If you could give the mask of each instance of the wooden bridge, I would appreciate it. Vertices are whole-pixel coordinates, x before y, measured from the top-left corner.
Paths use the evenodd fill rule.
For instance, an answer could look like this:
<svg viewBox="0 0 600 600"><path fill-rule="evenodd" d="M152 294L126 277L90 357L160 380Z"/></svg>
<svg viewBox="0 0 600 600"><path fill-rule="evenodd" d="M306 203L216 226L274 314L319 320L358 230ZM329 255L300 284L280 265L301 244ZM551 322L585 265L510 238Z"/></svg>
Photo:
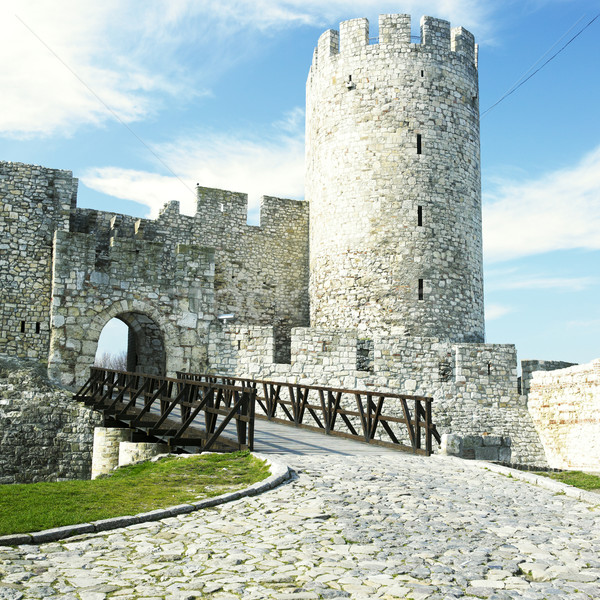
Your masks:
<svg viewBox="0 0 600 600"><path fill-rule="evenodd" d="M342 438L427 456L431 454L433 439L440 444L440 437L432 420L432 398L361 390L353 390L239 378L223 375L178 373L176 379L93 367L88 380L74 398L103 413L108 424L133 428L141 439L166 442L174 448L197 448L203 451L232 451L242 449L285 452L287 446L301 447L321 444L311 432L318 432L318 439L324 441L323 434L328 436L328 452L342 446ZM290 425L304 432L290 430Z"/></svg>

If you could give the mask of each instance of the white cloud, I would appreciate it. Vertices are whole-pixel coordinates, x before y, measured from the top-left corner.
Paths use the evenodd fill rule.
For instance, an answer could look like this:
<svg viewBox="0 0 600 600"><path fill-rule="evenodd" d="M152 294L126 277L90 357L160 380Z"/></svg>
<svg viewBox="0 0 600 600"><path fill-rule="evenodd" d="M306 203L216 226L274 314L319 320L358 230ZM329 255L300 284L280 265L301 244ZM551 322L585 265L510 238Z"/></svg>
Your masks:
<svg viewBox="0 0 600 600"><path fill-rule="evenodd" d="M488 28L488 18L496 5L490 0L405 0L400 6L397 1L349 0L330 0L326 3L319 0L241 0L241 1L220 3L220 7L228 11L231 17L264 29L285 24L299 24L322 25L328 23L337 28L336 20L359 17L368 17L373 27L377 28L377 16L381 14L401 12L411 14L417 28L421 16L426 14L450 20L453 26L462 26L473 29Z"/></svg>
<svg viewBox="0 0 600 600"><path fill-rule="evenodd" d="M165 176L154 173L116 167L89 168L81 178L81 182L88 187L116 198L134 201L149 207L151 216L155 218L165 203L171 200L180 200L182 212L193 215L195 204L194 182L188 177Z"/></svg>
<svg viewBox="0 0 600 600"><path fill-rule="evenodd" d="M501 280L497 279L486 285L487 291L527 289L538 290L554 289L554 290L579 292L589 288L597 283L596 279L592 277L555 277L535 276L523 277L516 279Z"/></svg>
<svg viewBox="0 0 600 600"><path fill-rule="evenodd" d="M490 321L498 319L514 311L511 307L495 304L490 304L485 306L485 320Z"/></svg>
<svg viewBox="0 0 600 600"><path fill-rule="evenodd" d="M126 123L141 119L156 111L162 96L175 94L182 90L170 71L156 71L148 61L154 53L146 52L142 58L135 50L143 45L144 33L137 18L133 1L107 0L100 2L80 2L76 0L59 0L49 3L31 0L17 2L5 1L0 22L0 51L4 59L0 67L3 89L0 98L0 134L20 138L49 135L58 132L66 136L83 124L99 125L113 117L106 105Z"/></svg>
<svg viewBox="0 0 600 600"><path fill-rule="evenodd" d="M368 15L375 23L378 12L399 12L397 2L290 0L224 0L218 3L207 0L155 0L143 3L136 0L103 0L99 2L82 2L78 0L0 0L0 52L4 58L0 70L3 87L0 99L0 135L17 138L29 138L55 134L69 135L83 125L101 126L114 118L106 104L126 123L138 121L158 113L168 99L190 98L193 89L202 95L211 84L211 76L218 77L235 61L243 60L264 43L264 38L287 28L305 25L337 27L339 19ZM407 0L401 8L417 20L425 13L450 19L452 24L470 27L479 37L487 28L494 5L491 1L459 0Z"/></svg>
<svg viewBox="0 0 600 600"><path fill-rule="evenodd" d="M549 173L537 179L520 183L500 182L493 191L486 194L483 210L484 258L488 262L496 262L558 250L577 249L600 250L600 146L586 156L576 166Z"/></svg>
<svg viewBox="0 0 600 600"><path fill-rule="evenodd" d="M567 326L588 329L593 329L600 328L600 319L590 319L586 320L573 320L567 322Z"/></svg>
<svg viewBox="0 0 600 600"><path fill-rule="evenodd" d="M211 132L199 132L165 145L153 147L157 154L169 165L177 165L177 177L157 175L153 173L112 167L92 168L82 174L81 180L88 187L119 198L136 201L149 207L151 216L155 217L166 201L175 199L180 201L182 213L195 214L196 204L193 190L196 184L249 194L249 213L256 213L261 195L301 199L304 192L304 141L297 109L284 119L285 127L278 123L269 131L263 131L260 140L248 135L222 135Z"/></svg>

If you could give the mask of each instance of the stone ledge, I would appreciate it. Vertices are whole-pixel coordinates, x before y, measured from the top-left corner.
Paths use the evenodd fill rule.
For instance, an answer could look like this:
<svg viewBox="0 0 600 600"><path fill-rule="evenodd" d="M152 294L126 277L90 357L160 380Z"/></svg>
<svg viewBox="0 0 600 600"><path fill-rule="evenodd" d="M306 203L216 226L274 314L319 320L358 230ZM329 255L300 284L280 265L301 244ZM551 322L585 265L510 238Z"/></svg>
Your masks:
<svg viewBox="0 0 600 600"><path fill-rule="evenodd" d="M38 544L67 538L88 533L96 533L163 519L230 502L245 497L253 496L270 490L280 485L291 477L291 470L287 465L260 454L252 453L257 459L265 461L270 468L271 475L264 480L256 483L243 490L239 490L203 500L192 504L183 504L163 509L158 509L133 516L129 515L95 521L91 523L78 524L30 533L9 535L0 537L0 546L12 546Z"/></svg>
<svg viewBox="0 0 600 600"><path fill-rule="evenodd" d="M546 477L489 462L468 460L468 463L479 468L503 475L510 476L514 479L520 480L549 490L558 493L595 505L600 505L600 494L571 486L551 479ZM452 456L435 455L442 460L461 461L466 460Z"/></svg>

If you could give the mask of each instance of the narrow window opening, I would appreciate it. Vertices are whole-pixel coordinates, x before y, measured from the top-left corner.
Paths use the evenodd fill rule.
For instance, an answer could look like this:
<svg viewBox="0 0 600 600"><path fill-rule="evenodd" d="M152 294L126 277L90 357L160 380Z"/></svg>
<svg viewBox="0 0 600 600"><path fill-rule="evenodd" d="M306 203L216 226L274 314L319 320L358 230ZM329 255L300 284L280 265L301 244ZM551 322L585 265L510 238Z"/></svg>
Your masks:
<svg viewBox="0 0 600 600"><path fill-rule="evenodd" d="M423 279L419 279L418 282L418 298L421 302L424 298L424 284L423 286L424 281Z"/></svg>
<svg viewBox="0 0 600 600"><path fill-rule="evenodd" d="M488 362L487 365L487 371L488 375L491 375L491 369L492 367L491 362Z"/></svg>
<svg viewBox="0 0 600 600"><path fill-rule="evenodd" d="M237 349L240 350L241 350L241 340L238 340L237 343Z"/></svg>
<svg viewBox="0 0 600 600"><path fill-rule="evenodd" d="M26 322L23 319L21 322L21 333L24 333L25 331Z"/></svg>
<svg viewBox="0 0 600 600"><path fill-rule="evenodd" d="M417 134L417 154L422 154L422 138L421 134Z"/></svg>
<svg viewBox="0 0 600 600"><path fill-rule="evenodd" d="M36 334L39 334L41 329L41 324L40 322L36 322L36 325L35 330Z"/></svg>
<svg viewBox="0 0 600 600"><path fill-rule="evenodd" d="M418 206L417 213L418 226L423 226L423 208L422 206Z"/></svg>
<svg viewBox="0 0 600 600"><path fill-rule="evenodd" d="M420 73L421 77L424 77L424 70L421 70Z"/></svg>

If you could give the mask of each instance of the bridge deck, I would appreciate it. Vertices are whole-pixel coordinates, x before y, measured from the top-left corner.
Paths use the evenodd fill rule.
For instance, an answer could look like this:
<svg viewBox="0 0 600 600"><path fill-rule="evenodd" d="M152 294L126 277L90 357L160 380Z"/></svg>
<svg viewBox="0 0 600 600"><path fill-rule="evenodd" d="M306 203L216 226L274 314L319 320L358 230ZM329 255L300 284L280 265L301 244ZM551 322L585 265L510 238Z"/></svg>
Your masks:
<svg viewBox="0 0 600 600"><path fill-rule="evenodd" d="M305 455L325 454L346 456L359 455L363 454L368 455L397 454L397 450L353 440L328 435L315 431L278 424L263 420L256 420L254 436L254 451L263 454L282 454Z"/></svg>

